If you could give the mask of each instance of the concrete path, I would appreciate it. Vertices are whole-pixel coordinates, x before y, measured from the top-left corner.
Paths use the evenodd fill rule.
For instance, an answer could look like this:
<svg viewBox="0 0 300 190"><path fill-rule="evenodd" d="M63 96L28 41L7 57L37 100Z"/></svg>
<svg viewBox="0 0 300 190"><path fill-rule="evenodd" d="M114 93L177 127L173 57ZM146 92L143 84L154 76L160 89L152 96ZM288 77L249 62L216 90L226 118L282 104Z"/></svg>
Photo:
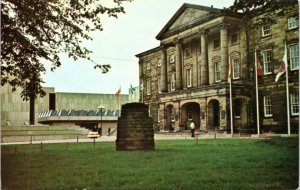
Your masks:
<svg viewBox="0 0 300 190"><path fill-rule="evenodd" d="M182 140L187 139L192 140L192 139L196 140L195 137L191 137L190 134L186 133L188 134L155 134L154 137L155 140ZM32 144L39 144L42 142L43 144L56 143L65 143L67 142L72 143L76 143L77 141L77 139L66 139L64 140L50 140L36 141L32 141ZM116 140L116 136L100 136L102 137L96 139L95 141L98 142L112 142ZM216 137L213 135L209 134L206 134L198 136L198 139L213 139ZM30 144L30 142L28 141L26 142L17 142L1 143L1 145L9 145L26 144ZM223 134L221 135L217 135L216 138L219 139L232 139L231 135L227 134ZM80 138L79 137L78 142L93 142L93 139L85 138ZM241 137L237 136L233 138L244 138L249 139L249 137ZM258 138L258 137L254 135L255 136L251 136L251 139Z"/></svg>

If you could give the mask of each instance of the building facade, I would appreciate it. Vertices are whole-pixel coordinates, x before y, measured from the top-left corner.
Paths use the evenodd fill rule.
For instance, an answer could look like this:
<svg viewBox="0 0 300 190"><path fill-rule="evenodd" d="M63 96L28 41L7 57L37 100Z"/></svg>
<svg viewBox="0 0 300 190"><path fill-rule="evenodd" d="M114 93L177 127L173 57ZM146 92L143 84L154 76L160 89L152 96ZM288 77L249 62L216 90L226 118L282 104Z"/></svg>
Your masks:
<svg viewBox="0 0 300 190"><path fill-rule="evenodd" d="M150 113L154 120L154 126L156 130L171 130L178 131L188 129L191 121L195 123L196 129L207 131L217 129L227 131L231 129L230 120L230 92L228 78L229 62L231 66L233 127L233 131L249 130L255 133L257 129L256 120L255 77L254 66L255 60L254 52L258 50L265 70L264 76L259 77L259 108L261 112L260 123L264 126L261 130L285 129L286 123L286 117L280 117L276 115L287 111L283 108L285 93L284 76L276 84L274 80L284 54L284 39L289 47L289 58L294 66L288 70L291 77L289 85L291 93L291 108L294 112L291 117L294 128L297 124L299 112L298 103L298 71L299 67L298 50L298 6L292 7L292 11L277 18L277 23L271 26L257 26L250 29L245 26L242 19L243 15L230 13L215 8L189 4L183 4L156 37L160 42L160 46L138 54L140 83L142 90L139 100L150 105ZM264 28L271 30L268 35ZM275 106L276 100L282 103ZM291 24L294 28L289 28Z"/></svg>

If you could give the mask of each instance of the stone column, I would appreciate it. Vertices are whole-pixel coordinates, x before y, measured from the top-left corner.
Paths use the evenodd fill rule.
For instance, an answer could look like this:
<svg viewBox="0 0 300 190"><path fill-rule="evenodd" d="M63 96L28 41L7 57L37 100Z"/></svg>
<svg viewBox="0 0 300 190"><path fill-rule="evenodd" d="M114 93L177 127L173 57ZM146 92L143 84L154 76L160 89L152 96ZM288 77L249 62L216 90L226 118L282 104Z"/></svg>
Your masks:
<svg viewBox="0 0 300 190"><path fill-rule="evenodd" d="M161 50L161 76L160 74L161 82L161 92L167 92L167 59L166 50L162 45Z"/></svg>
<svg viewBox="0 0 300 190"><path fill-rule="evenodd" d="M200 32L201 42L201 85L205 85L208 84L208 70L207 49L207 44L206 40L207 36L207 32L208 31L204 30Z"/></svg>
<svg viewBox="0 0 300 190"><path fill-rule="evenodd" d="M175 85L175 89L178 90L182 89L182 55L181 57L182 51L182 47L180 41L178 41L180 40L176 41L176 51L175 55L176 73L175 79L176 77Z"/></svg>
<svg viewBox="0 0 300 190"><path fill-rule="evenodd" d="M221 63L220 67L221 71L221 80L223 81L227 81L228 69L228 33L227 24L222 24L221 26L220 37L221 55Z"/></svg>

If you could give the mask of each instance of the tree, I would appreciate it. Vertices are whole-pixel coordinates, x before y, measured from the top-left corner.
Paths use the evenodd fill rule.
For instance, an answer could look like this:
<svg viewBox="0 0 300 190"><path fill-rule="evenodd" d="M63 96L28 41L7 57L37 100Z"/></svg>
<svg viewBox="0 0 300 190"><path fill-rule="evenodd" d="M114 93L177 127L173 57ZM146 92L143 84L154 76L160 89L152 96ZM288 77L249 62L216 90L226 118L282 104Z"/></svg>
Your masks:
<svg viewBox="0 0 300 190"><path fill-rule="evenodd" d="M82 58L92 61L89 56L91 51L81 45L82 40L93 40L88 34L93 31L103 31L100 16L105 14L111 17L116 17L120 13L125 13L121 3L133 1L131 0L113 0L113 7L109 6L104 6L101 0L2 0L1 3L1 67L1 85L10 84L14 92L18 86L22 89L21 96L24 100L35 99L38 95L44 97L45 93L42 88L43 81L40 74L47 72L42 62L46 60L52 62L51 70L53 71L62 64L59 57L59 53L65 53L75 60ZM95 68L100 68L103 73L108 72L110 65L96 65Z"/></svg>

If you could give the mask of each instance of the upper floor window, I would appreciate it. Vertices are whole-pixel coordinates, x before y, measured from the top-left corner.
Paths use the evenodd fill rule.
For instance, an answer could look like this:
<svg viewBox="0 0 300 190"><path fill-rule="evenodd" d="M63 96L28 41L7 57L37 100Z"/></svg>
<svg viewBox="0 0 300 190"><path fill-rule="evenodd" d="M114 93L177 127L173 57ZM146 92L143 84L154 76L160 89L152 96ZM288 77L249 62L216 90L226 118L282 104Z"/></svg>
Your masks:
<svg viewBox="0 0 300 190"><path fill-rule="evenodd" d="M221 73L220 66L220 62L215 62L215 82L220 82L221 80Z"/></svg>
<svg viewBox="0 0 300 190"><path fill-rule="evenodd" d="M161 93L161 78L159 75L157 78L157 84L158 92Z"/></svg>
<svg viewBox="0 0 300 190"><path fill-rule="evenodd" d="M214 47L213 45L214 49L220 48L220 39L216 39L213 41L214 45L213 43Z"/></svg>
<svg viewBox="0 0 300 190"><path fill-rule="evenodd" d="M146 91L147 95L151 95L151 79L147 79L146 82Z"/></svg>
<svg viewBox="0 0 300 190"><path fill-rule="evenodd" d="M272 57L272 52L271 50L267 50L267 51L262 52L263 57L264 73L265 74L271 74L272 70L271 72L271 63L273 58Z"/></svg>
<svg viewBox="0 0 300 190"><path fill-rule="evenodd" d="M146 64L146 70L150 70L151 68L151 61L147 61Z"/></svg>
<svg viewBox="0 0 300 190"><path fill-rule="evenodd" d="M291 105L291 114L294 115L299 115L299 94L297 93L293 93L290 95Z"/></svg>
<svg viewBox="0 0 300 190"><path fill-rule="evenodd" d="M175 73L171 73L170 76L170 87L171 91L174 91L175 89Z"/></svg>
<svg viewBox="0 0 300 190"><path fill-rule="evenodd" d="M189 47L187 48L185 48L184 53L185 58L187 58L191 57L191 48Z"/></svg>
<svg viewBox="0 0 300 190"><path fill-rule="evenodd" d="M289 58L290 62L291 70L299 69L299 49L298 44L292 44L294 45L290 45L289 48Z"/></svg>
<svg viewBox="0 0 300 190"><path fill-rule="evenodd" d="M192 87L192 70L191 69L187 69L186 72L186 81L187 87Z"/></svg>
<svg viewBox="0 0 300 190"><path fill-rule="evenodd" d="M262 36L266 36L271 35L271 27L269 24L267 25L262 26Z"/></svg>
<svg viewBox="0 0 300 190"><path fill-rule="evenodd" d="M161 67L161 59L159 57L157 60L157 66L160 67Z"/></svg>
<svg viewBox="0 0 300 190"><path fill-rule="evenodd" d="M238 42L239 41L238 38L238 33L233 33L231 36L231 44L234 44Z"/></svg>
<svg viewBox="0 0 300 190"><path fill-rule="evenodd" d="M240 62L238 58L234 58L232 59L233 73L233 79L237 79L240 78Z"/></svg>
<svg viewBox="0 0 300 190"><path fill-rule="evenodd" d="M271 117L272 115L272 106L271 97L269 96L264 96L264 113L265 117Z"/></svg>
<svg viewBox="0 0 300 190"><path fill-rule="evenodd" d="M172 53L169 57L169 63L174 63L175 61L175 55L173 54Z"/></svg>
<svg viewBox="0 0 300 190"><path fill-rule="evenodd" d="M293 29L298 27L298 20L296 16L292 16L294 17L289 17L288 20L288 29Z"/></svg>

